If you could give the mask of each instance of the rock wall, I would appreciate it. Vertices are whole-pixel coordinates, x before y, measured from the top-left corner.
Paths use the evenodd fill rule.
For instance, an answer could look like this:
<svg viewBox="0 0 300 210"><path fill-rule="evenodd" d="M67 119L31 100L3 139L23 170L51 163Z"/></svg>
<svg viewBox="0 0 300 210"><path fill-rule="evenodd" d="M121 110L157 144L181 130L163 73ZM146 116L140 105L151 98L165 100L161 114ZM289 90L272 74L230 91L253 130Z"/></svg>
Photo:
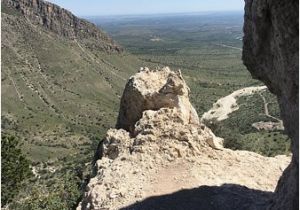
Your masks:
<svg viewBox="0 0 300 210"><path fill-rule="evenodd" d="M92 49L99 50L103 50L109 52L119 52L123 51L122 47L118 46L109 36L100 30L93 24L86 21L75 16L70 12L58 6L51 3L40 0L2 0L1 2L3 6L11 7L19 11L23 15L34 25L38 25L44 28L53 32L58 35L69 39L76 40L80 42L86 46Z"/></svg>
<svg viewBox="0 0 300 210"><path fill-rule="evenodd" d="M292 161L289 166L284 172L279 182L273 199L269 209L298 209L299 203L299 192L298 188L299 184L299 101L299 92L298 94L299 83L299 1L295 0L245 0L244 32L243 60L253 77L263 81L273 93L277 95L285 128L292 141L292 148L293 156Z"/></svg>

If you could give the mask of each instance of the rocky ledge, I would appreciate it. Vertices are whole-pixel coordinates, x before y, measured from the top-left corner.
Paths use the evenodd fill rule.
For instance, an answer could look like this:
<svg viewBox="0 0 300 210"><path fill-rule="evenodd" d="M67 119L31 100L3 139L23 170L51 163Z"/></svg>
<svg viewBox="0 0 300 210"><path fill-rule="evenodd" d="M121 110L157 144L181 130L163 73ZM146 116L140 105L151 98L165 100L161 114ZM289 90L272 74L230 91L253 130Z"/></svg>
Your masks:
<svg viewBox="0 0 300 210"><path fill-rule="evenodd" d="M120 111L117 125L117 129L110 129L99 146L98 157L95 166L96 175L89 182L82 200L77 209L216 209L218 205L220 209L260 209L264 207L270 197L270 191L274 191L278 179L290 160L288 156L264 157L253 152L241 151L233 151L222 147L222 139L215 136L209 128L199 122L197 114L189 100L189 89L179 71L172 71L167 67L159 70L151 70L147 68L141 68L140 72L129 79L121 100ZM150 197L161 200L147 202ZM190 191L180 192L183 188ZM169 196L174 197L172 203ZM181 196L176 198L178 191ZM194 191L198 193L188 193Z"/></svg>

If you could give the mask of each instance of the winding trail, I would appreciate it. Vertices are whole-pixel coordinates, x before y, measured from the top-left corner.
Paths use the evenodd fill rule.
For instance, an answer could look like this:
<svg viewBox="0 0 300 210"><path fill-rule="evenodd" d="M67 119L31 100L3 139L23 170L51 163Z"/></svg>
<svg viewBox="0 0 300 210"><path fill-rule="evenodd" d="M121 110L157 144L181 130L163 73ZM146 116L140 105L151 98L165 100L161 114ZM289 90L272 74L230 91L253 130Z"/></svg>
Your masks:
<svg viewBox="0 0 300 210"><path fill-rule="evenodd" d="M266 99L266 98L260 93L268 88L265 86L260 86L258 87L249 87L238 90L229 95L219 99L216 103L214 103L212 108L208 111L203 114L201 120L202 122L207 121L213 121L211 120L222 121L226 119L227 119L229 114L239 109L239 107L236 101L239 97L244 96L251 95L255 93L256 93L262 98L264 105L264 115L276 121L277 122L269 121L265 122L265 121L256 122L252 124L253 127L258 130L265 130L269 131L280 130L284 130L284 128L283 121L273 116L269 113L268 104L269 104Z"/></svg>
<svg viewBox="0 0 300 210"><path fill-rule="evenodd" d="M278 118L275 117L269 114L268 105L269 104L264 96L260 93L257 94L262 98L264 105L264 114L268 117L273 119L278 122L267 121L269 122L262 122L264 121L257 122L252 124L252 127L256 128L258 130L265 130L269 131L280 130L284 130L284 128L283 121Z"/></svg>
<svg viewBox="0 0 300 210"><path fill-rule="evenodd" d="M271 118L281 123L282 123L282 119L281 121L280 119L273 116L269 114L268 105L269 104L265 98L261 93L258 93L258 94L262 99L264 103L264 111L266 116Z"/></svg>
<svg viewBox="0 0 300 210"><path fill-rule="evenodd" d="M256 87L249 87L240 89L235 91L229 95L219 99L216 103L214 103L212 108L207 112L205 112L202 116L201 121L208 121L216 119L217 121L221 121L227 119L229 114L239 109L237 102L236 102L239 97L244 96L251 95L257 92L259 92L267 89L267 87L265 86L260 86Z"/></svg>

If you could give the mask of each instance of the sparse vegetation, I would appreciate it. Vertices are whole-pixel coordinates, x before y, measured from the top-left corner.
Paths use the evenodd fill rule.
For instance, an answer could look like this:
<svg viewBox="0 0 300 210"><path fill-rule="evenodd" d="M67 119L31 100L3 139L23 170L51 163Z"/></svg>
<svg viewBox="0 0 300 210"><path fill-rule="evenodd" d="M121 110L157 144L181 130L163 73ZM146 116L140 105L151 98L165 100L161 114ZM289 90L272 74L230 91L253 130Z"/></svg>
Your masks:
<svg viewBox="0 0 300 210"><path fill-rule="evenodd" d="M95 149L108 128L113 127L117 117L120 97L127 79L142 66L154 67L167 65L174 69L181 69L184 77L191 89L191 99L200 117L216 100L242 87L260 85L258 81L252 79L241 62L241 50L221 46L220 44L241 48L242 26L241 14L228 14L140 18L115 22L96 22L106 30L127 49L129 53L111 54L85 48L73 41L52 33L39 26L32 25L16 10L2 6L2 99L2 129L8 134L16 137L3 136L2 149L9 147L2 154L2 205L11 202L11 209L46 209L73 209L80 197L82 188L88 179ZM225 138L227 148L252 150L265 155L273 155L287 153L289 148L289 141L282 132L257 132L250 126L252 122L267 118L261 115L261 102L257 96L242 98L240 102L240 110L232 114L229 119L217 124L209 125L218 135ZM267 94L266 99L271 101L270 110L273 116L279 117L278 106L274 96ZM34 178L31 174L30 164L37 170ZM12 164L17 158L22 168L17 168L18 164ZM23 173L13 174L14 170L21 170ZM16 180L13 184L4 180ZM12 154L6 153L13 150Z"/></svg>
<svg viewBox="0 0 300 210"><path fill-rule="evenodd" d="M98 20L93 19L95 23L99 24L128 49L142 60L148 63L151 67L167 65L174 69L181 69L184 77L191 89L191 100L197 111L200 116L211 108L213 103L236 90L246 87L262 85L259 81L252 79L242 62L241 58L243 17L241 13L221 14L201 14L193 16L188 15L159 17L154 16L144 17L116 22ZM241 97L238 101L240 109L230 115L229 119L219 122L206 122L209 127L219 136L225 138L225 146L232 149L237 149L254 151L267 156L272 156L280 154L289 154L290 141L285 133L276 131L271 132L257 131L251 124L260 121L273 121L273 119L264 115L264 106L261 98L257 93L256 95ZM262 93L267 100L270 114L275 117L280 118L279 107L275 96L268 91ZM155 36L161 39L158 43L150 40Z"/></svg>
<svg viewBox="0 0 300 210"><path fill-rule="evenodd" d="M267 156L275 156L281 154L290 154L290 140L286 134L282 131L259 131L255 129L252 125L253 123L261 121L274 121L274 119L269 117L264 114L264 105L262 100L258 93L250 96L244 96L238 99L237 103L239 104L239 110L230 114L228 119L220 122L214 121L208 124L215 134L224 138L225 142L225 147L234 149L245 150L253 151L261 154ZM267 102L273 105L274 107L272 111L273 116L279 117L279 110L278 105L276 99L272 94L268 92L263 93L269 101Z"/></svg>
<svg viewBox="0 0 300 210"><path fill-rule="evenodd" d="M81 181L79 177L66 171L64 175L59 176L59 181L54 179L51 177L47 177L48 181L42 188L41 185L37 188L36 186L30 189L31 194L30 197L24 195L22 199L13 202L10 207L17 210L42 210L47 209L51 210L64 209L75 209L79 198L80 198Z"/></svg>
<svg viewBox="0 0 300 210"><path fill-rule="evenodd" d="M2 6L2 93L2 121L1 128L5 133L15 136L20 144L19 148L29 161L37 164L36 169L37 176L25 185L22 192L15 191L11 196L9 191L2 190L3 193L8 193L5 201L9 202L13 196L17 206L18 201L25 205L25 200L39 202L34 197L26 198L37 189L43 189L37 194L42 194L41 202L55 203L57 199L63 199L61 190L45 186L64 186L64 174L69 173L75 180L72 188L75 193L69 193L68 198L75 204L81 193L81 186L77 182L84 184L91 168L89 164L92 160L98 141L93 143L93 137L97 136L100 140L108 128L113 127L117 115L119 104L119 97L122 93L127 78L143 65L141 61L126 52L122 54L91 50L71 40L48 31L40 26L36 26L23 17L16 9ZM79 165L84 175L79 179L74 171ZM70 209L70 205L63 201L64 208L57 207L56 209ZM57 170L51 172L47 166L50 162L53 164L52 168Z"/></svg>

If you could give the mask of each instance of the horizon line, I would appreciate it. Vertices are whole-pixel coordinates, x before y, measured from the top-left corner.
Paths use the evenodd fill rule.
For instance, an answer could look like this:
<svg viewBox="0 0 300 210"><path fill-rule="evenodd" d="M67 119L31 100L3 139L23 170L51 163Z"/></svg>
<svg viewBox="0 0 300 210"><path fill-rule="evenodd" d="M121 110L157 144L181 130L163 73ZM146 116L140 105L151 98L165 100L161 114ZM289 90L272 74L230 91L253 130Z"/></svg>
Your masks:
<svg viewBox="0 0 300 210"><path fill-rule="evenodd" d="M115 14L105 14L83 15L75 14L79 17L109 17L126 16L144 16L161 15L177 15L192 14L209 13L222 13L239 12L243 12L244 14L244 10L208 10L206 11L194 11L172 12L168 12L150 13L133 13Z"/></svg>

